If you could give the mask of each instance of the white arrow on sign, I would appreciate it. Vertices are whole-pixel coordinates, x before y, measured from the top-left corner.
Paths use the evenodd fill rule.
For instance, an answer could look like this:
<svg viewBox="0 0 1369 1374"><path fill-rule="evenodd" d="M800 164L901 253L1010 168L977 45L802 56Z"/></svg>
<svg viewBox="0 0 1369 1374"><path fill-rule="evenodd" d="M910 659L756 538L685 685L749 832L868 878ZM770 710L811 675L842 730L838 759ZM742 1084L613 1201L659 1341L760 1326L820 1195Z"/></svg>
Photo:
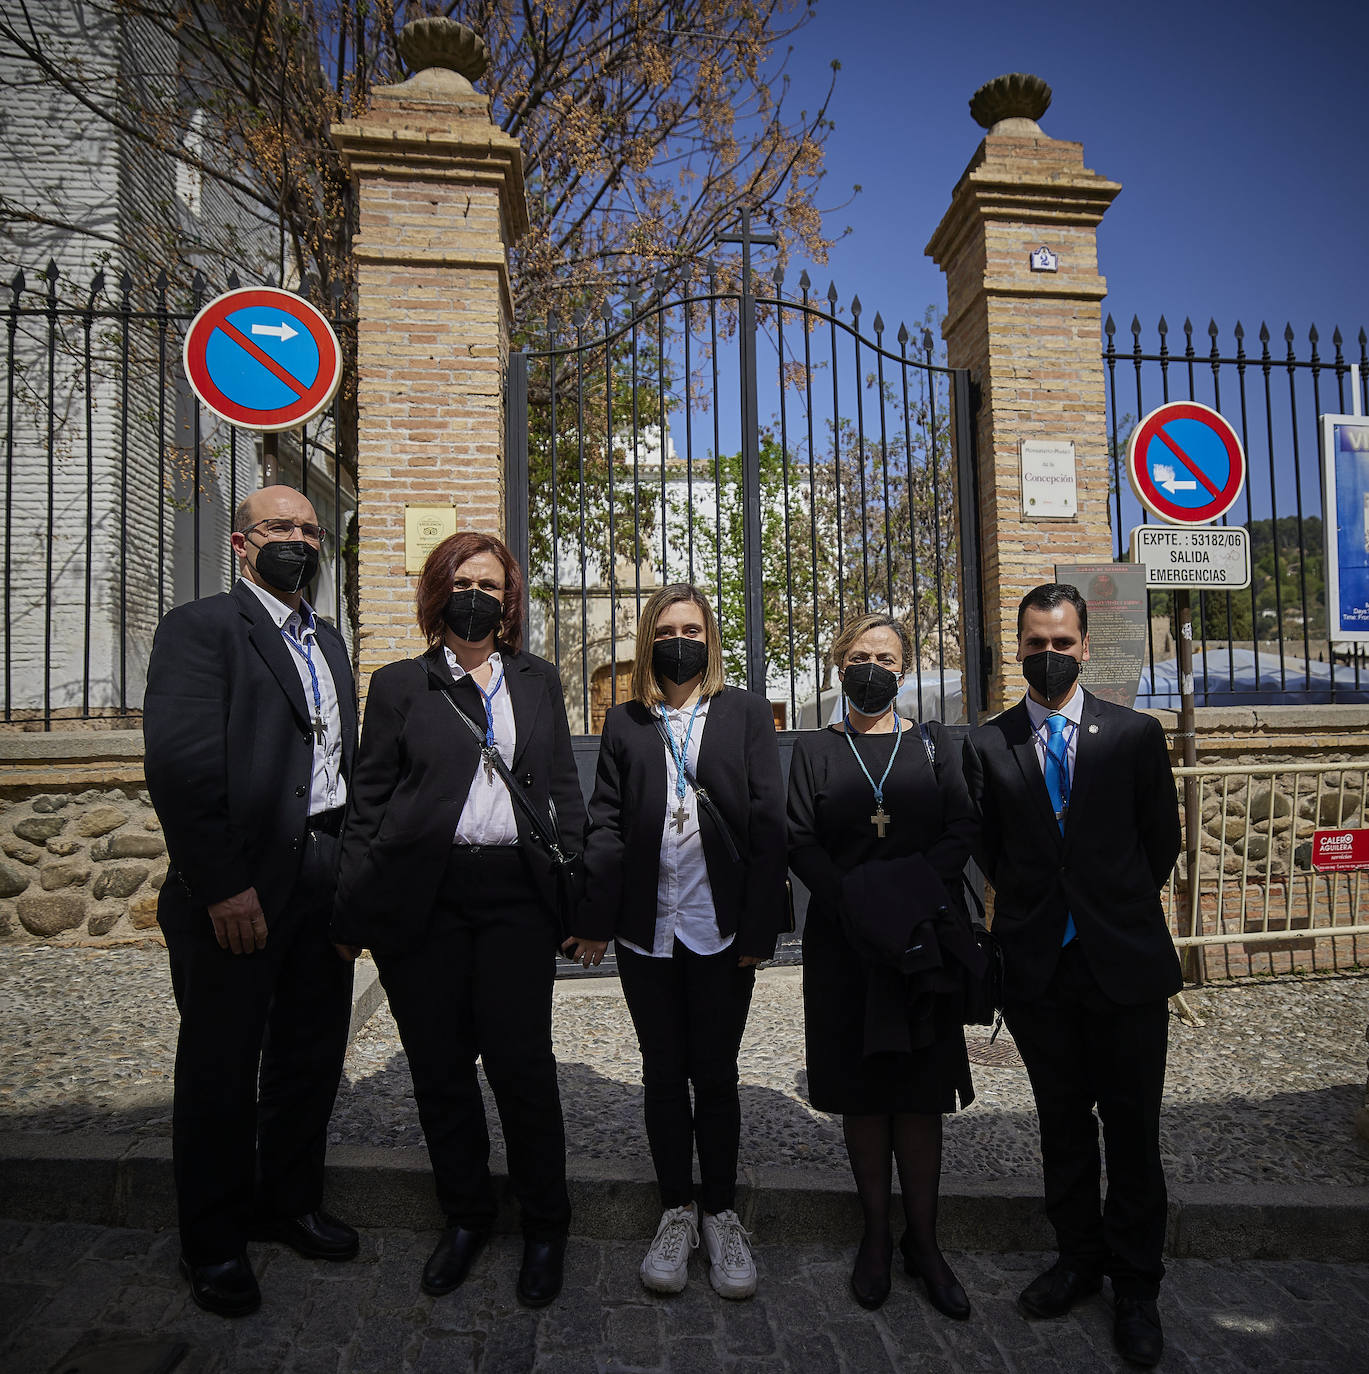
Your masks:
<svg viewBox="0 0 1369 1374"><path fill-rule="evenodd" d="M284 342L296 337L299 331L292 328L284 319L279 326L258 324L251 325L251 333L274 336Z"/></svg>
<svg viewBox="0 0 1369 1374"><path fill-rule="evenodd" d="M1198 489L1196 481L1188 480L1176 480L1174 467L1167 465L1154 465L1153 470L1153 476L1157 484L1172 495L1181 490L1186 491Z"/></svg>

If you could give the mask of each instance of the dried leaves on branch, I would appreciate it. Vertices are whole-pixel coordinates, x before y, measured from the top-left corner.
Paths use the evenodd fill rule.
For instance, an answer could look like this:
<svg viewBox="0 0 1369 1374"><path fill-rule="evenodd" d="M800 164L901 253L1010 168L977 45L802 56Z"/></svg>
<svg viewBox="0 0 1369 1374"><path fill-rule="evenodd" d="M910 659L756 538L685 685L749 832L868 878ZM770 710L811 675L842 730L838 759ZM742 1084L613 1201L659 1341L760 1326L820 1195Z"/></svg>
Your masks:
<svg viewBox="0 0 1369 1374"><path fill-rule="evenodd" d="M394 37L406 20L438 11L472 26L490 45L491 67L478 84L490 96L493 121L522 142L532 228L514 252L517 317L529 326L550 311L597 306L634 283L646 287L663 264L673 282L689 260L706 257L743 202L770 218L788 250L822 262L827 248L817 203L830 87L806 111L793 111L784 64L787 40L809 19L815 0L475 0L438 7L379 0L295 0L287 5L226 0L85 0L81 13L35 0L0 0L0 59L25 82L55 93L51 110L112 131L127 163L141 167L142 193L95 219L54 169L33 174L31 196L3 204L5 221L36 246L45 232L93 234L121 262L150 277L163 263L182 285L198 266L219 282L233 269L248 281L276 272L283 255L287 280L350 288L355 205L328 127L365 111L372 87L404 79Z"/></svg>

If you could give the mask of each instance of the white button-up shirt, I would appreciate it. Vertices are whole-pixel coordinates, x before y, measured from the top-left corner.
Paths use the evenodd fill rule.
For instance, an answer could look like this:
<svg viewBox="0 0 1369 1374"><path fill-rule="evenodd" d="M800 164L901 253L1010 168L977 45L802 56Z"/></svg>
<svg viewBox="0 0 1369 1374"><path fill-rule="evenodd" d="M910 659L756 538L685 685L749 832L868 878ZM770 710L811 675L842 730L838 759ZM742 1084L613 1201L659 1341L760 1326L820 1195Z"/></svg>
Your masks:
<svg viewBox="0 0 1369 1374"><path fill-rule="evenodd" d="M1063 732L1066 740L1068 778L1072 788L1077 754L1078 732L1082 717L1084 694L1083 688L1076 685L1076 689L1068 701L1054 712L1036 701L1029 695L1025 698L1028 715L1032 727L1037 759L1044 779L1046 758L1046 742L1050 734L1045 723L1049 716L1055 714L1063 715L1071 724L1066 726Z"/></svg>
<svg viewBox="0 0 1369 1374"><path fill-rule="evenodd" d="M503 780L496 771L489 777L482 757L474 777L456 828L453 843L462 845L507 846L519 842L513 801ZM491 700L495 745L505 764L511 768L515 746L515 721L500 654L495 650L487 660L492 670L490 686L494 689ZM446 663L456 682L468 675L449 648L444 648ZM452 720L453 727L464 730L458 721Z"/></svg>
<svg viewBox="0 0 1369 1374"><path fill-rule="evenodd" d="M675 756L663 739L660 746L665 757L667 787L664 825L660 848L656 923L652 948L647 950L618 937L618 942L637 952L659 958L671 957L676 939L697 955L715 954L731 945L734 937L720 935L699 828L699 812L696 794L686 781L683 802L677 795ZM708 699L701 701L689 741L687 756L689 770L697 775L698 759L708 713ZM663 703L661 709L678 746L682 745L694 706L674 710ZM675 814L683 806L686 816L681 830Z"/></svg>
<svg viewBox="0 0 1369 1374"><path fill-rule="evenodd" d="M319 694L319 710L325 726L323 740L313 735L313 762L310 785L309 813L311 817L345 805L348 785L341 775L342 759L342 732L339 699L325 655L317 640L314 612L307 602L301 600L300 611L294 611L264 588L244 577L241 582L257 597L287 641L287 649L300 678L308 714L312 720L315 716L314 679L316 675Z"/></svg>

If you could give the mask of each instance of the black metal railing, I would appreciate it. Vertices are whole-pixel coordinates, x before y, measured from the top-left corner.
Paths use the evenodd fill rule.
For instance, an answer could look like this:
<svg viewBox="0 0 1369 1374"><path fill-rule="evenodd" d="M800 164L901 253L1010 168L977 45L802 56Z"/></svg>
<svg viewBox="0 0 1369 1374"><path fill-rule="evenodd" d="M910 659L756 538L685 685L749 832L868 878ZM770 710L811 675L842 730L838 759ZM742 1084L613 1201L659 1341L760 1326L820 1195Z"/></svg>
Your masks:
<svg viewBox="0 0 1369 1374"><path fill-rule="evenodd" d="M1246 488L1219 524L1245 527L1249 534L1253 577L1249 590L1234 592L1197 591L1193 613L1195 697L1199 705L1264 704L1279 702L1360 702L1369 700L1369 668L1360 646L1337 642L1328 632L1323 531L1325 489L1318 415L1349 412L1353 404L1352 364L1359 364L1360 408L1369 412L1369 334L1357 331L1358 357L1348 356L1341 329L1333 331L1331 357L1321 355L1319 330L1309 328L1302 352L1292 326L1285 326L1280 349L1263 323L1251 348L1240 322L1224 340L1214 321L1196 343L1193 322L1184 320L1182 345L1171 346L1171 331L1164 316L1158 321L1157 344L1143 345L1143 325L1133 316L1130 348L1119 346L1117 325L1109 314L1104 328L1112 470L1112 521L1116 557L1128 557L1130 529L1151 519L1132 491L1125 470L1126 441L1135 425L1157 406L1171 400L1194 400L1221 413L1238 433L1247 458ZM1151 591L1151 638L1138 706L1177 707L1179 700L1172 631L1162 626L1171 613L1169 593Z"/></svg>
<svg viewBox="0 0 1369 1374"><path fill-rule="evenodd" d="M164 271L151 284L97 270L85 283L66 278L52 262L32 280L21 270L10 280L8 306L0 306L5 330L4 431L3 721L33 729L71 721L120 720L141 709L146 662L156 625L171 605L230 587L237 567L227 541L235 504L264 480L260 441L202 412L184 374L180 353L188 323L214 292L199 273L187 293L172 290ZM339 454L341 391L329 413L281 440L273 476L312 496L324 525L345 531L355 507L352 457ZM332 561L315 590L322 612L337 619L347 633L345 563L335 542L324 553ZM355 319L334 319L341 337L354 335Z"/></svg>
<svg viewBox="0 0 1369 1374"><path fill-rule="evenodd" d="M845 621L870 609L905 616L917 648L908 670L920 715L956 720L983 702L980 674L961 675L962 633L979 664L979 566L974 501L969 375L936 363L931 330L900 328L891 340L878 313L868 325L858 297L842 309L835 287L817 298L805 272L796 299L783 296L784 273L777 268L752 292L747 274L731 287L712 263L669 293L661 279L650 297L546 322L545 342L510 357L508 492L531 492L529 507L510 518L515 539L526 539L534 645L561 668L574 727L593 734L608 706L623 697L642 603L655 585L692 581L706 589L718 613L730 678L768 694L780 725L816 724L838 699L826 657Z"/></svg>

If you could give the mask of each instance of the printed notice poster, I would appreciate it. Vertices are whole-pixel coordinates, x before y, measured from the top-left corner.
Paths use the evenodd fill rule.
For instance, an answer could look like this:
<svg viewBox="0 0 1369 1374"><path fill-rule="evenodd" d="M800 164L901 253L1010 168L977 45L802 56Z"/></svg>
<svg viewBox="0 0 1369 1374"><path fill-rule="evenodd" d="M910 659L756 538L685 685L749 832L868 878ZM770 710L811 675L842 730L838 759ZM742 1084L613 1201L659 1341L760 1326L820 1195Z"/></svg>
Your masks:
<svg viewBox="0 0 1369 1374"><path fill-rule="evenodd" d="M1324 519L1327 561L1327 601L1329 638L1334 641L1369 640L1369 418L1325 414L1322 418L1325 504Z"/></svg>
<svg viewBox="0 0 1369 1374"><path fill-rule="evenodd" d="M1076 585L1088 605L1089 660L1081 667L1080 681L1090 692L1102 699L1130 707L1134 705L1146 654L1149 623L1145 567L1139 563L1103 564L1055 565L1056 581Z"/></svg>

